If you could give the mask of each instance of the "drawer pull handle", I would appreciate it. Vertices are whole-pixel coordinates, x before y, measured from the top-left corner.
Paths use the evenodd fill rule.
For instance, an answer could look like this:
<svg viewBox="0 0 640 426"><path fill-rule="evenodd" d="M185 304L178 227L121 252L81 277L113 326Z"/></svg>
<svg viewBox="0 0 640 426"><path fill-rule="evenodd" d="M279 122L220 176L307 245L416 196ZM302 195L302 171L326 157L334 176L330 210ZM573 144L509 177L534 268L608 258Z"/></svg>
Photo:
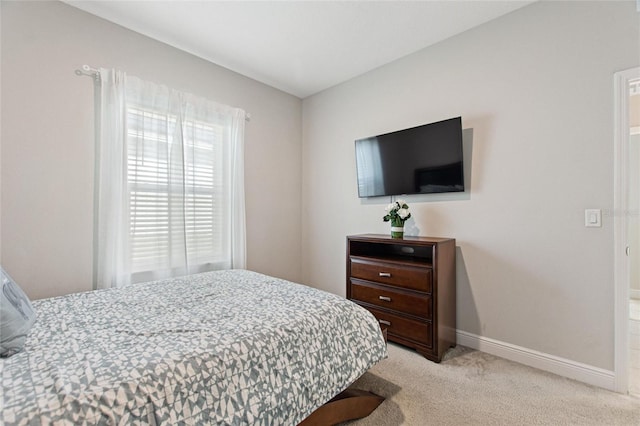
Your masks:
<svg viewBox="0 0 640 426"><path fill-rule="evenodd" d="M391 322L384 320L380 319L379 322L379 323L387 326L391 326Z"/></svg>
<svg viewBox="0 0 640 426"><path fill-rule="evenodd" d="M381 277L391 277L391 273L387 272L380 272L379 275Z"/></svg>
<svg viewBox="0 0 640 426"><path fill-rule="evenodd" d="M385 301L387 302L391 302L391 298L386 296L379 296L379 300Z"/></svg>

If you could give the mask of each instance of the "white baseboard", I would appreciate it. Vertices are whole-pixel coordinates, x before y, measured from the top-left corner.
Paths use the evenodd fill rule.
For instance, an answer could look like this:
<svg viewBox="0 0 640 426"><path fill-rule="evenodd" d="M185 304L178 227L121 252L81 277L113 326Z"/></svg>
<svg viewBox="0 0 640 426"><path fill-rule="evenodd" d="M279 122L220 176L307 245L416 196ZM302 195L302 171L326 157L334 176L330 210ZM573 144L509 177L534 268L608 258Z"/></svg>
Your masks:
<svg viewBox="0 0 640 426"><path fill-rule="evenodd" d="M457 330L457 343L461 345L513 361L595 386L615 391L615 376L614 372L573 361L504 342Z"/></svg>

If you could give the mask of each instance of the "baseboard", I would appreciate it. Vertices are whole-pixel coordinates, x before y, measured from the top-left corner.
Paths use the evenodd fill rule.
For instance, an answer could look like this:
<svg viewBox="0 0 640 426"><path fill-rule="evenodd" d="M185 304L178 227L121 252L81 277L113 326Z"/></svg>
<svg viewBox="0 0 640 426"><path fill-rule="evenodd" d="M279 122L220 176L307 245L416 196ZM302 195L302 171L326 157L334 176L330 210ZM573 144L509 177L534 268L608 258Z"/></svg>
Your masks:
<svg viewBox="0 0 640 426"><path fill-rule="evenodd" d="M615 376L614 372L573 361L504 342L457 330L457 343L461 345L542 370L609 390L615 391Z"/></svg>
<svg viewBox="0 0 640 426"><path fill-rule="evenodd" d="M630 298L633 299L640 299L640 290L634 289L630 289Z"/></svg>

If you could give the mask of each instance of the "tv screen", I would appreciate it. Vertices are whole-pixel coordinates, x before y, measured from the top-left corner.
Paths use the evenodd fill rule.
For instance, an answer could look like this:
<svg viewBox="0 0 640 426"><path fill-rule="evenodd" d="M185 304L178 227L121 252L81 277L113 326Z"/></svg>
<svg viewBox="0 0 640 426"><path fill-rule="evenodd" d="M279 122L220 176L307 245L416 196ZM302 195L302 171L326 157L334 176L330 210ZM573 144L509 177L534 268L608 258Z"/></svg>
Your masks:
<svg viewBox="0 0 640 426"><path fill-rule="evenodd" d="M462 136L461 116L450 119L371 137L355 140L358 193L360 198L381 196L454 192L464 191Z"/></svg>

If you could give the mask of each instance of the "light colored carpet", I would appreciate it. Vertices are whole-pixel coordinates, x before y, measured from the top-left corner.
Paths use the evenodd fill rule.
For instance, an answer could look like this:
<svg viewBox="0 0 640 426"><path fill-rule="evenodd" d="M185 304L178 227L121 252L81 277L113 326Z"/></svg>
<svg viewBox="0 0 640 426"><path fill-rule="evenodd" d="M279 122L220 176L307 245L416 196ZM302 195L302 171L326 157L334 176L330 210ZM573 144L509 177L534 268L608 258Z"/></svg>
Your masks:
<svg viewBox="0 0 640 426"><path fill-rule="evenodd" d="M376 411L366 418L347 423L351 426L444 425L640 425L640 398L623 395L594 387L484 353L460 346L450 350L440 364L430 362L411 350L389 343L389 358L375 366L351 387L371 391L387 398Z"/></svg>

